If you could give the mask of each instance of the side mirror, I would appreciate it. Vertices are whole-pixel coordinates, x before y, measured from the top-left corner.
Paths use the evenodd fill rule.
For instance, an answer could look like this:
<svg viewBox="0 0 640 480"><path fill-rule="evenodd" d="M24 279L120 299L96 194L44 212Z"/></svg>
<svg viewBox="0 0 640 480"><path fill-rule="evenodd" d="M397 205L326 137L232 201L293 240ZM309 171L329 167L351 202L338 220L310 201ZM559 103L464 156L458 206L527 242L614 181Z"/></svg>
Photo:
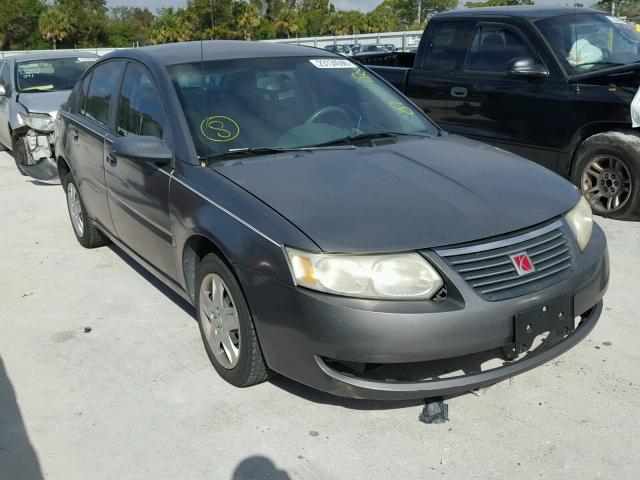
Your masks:
<svg viewBox="0 0 640 480"><path fill-rule="evenodd" d="M2 84L0 84L0 97L5 97L7 96L7 92L6 87Z"/></svg>
<svg viewBox="0 0 640 480"><path fill-rule="evenodd" d="M509 75L533 78L542 78L547 77L549 73L544 65L540 64L530 57L524 57L520 58L517 58L510 62L508 69Z"/></svg>
<svg viewBox="0 0 640 480"><path fill-rule="evenodd" d="M154 163L160 165L165 165L171 162L173 158L173 152L167 146L163 140L152 136L127 136L115 138L112 148L112 156L116 157L120 156L135 161Z"/></svg>

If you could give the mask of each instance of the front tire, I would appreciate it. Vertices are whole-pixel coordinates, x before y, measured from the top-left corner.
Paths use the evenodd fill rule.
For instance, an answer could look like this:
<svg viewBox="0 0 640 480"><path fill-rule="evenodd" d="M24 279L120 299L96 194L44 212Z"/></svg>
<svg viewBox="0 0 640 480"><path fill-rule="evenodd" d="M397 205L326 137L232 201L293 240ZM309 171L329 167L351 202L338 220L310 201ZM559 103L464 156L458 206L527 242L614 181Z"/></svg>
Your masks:
<svg viewBox="0 0 640 480"><path fill-rule="evenodd" d="M196 313L204 346L211 362L218 373L223 379L237 387L247 387L263 382L269 378L269 372L263 357L250 313L239 284L226 264L216 254L209 254L200 263L196 277Z"/></svg>
<svg viewBox="0 0 640 480"><path fill-rule="evenodd" d="M595 213L604 217L619 219L626 219L635 218L640 211L640 136L631 132L606 132L590 136L578 149L576 161L572 174L572 181L580 187L583 194L590 204Z"/></svg>
<svg viewBox="0 0 640 480"><path fill-rule="evenodd" d="M28 174L22 167L22 165L28 165L33 162L33 158L28 148L26 143L26 139L22 136L14 136L12 144L12 154L17 168L21 175L28 176Z"/></svg>
<svg viewBox="0 0 640 480"><path fill-rule="evenodd" d="M107 237L98 230L88 216L87 212L74 179L69 173L65 178L60 179L66 195L68 210L74 233L78 241L83 247L91 249L106 245L110 242Z"/></svg>

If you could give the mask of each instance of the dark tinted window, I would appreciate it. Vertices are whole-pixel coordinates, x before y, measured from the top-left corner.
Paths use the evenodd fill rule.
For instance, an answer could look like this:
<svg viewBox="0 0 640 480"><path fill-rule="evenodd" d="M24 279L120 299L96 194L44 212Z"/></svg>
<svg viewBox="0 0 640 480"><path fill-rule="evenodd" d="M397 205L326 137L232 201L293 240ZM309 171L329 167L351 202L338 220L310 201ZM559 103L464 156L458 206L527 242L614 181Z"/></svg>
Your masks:
<svg viewBox="0 0 640 480"><path fill-rule="evenodd" d="M464 22L443 22L435 25L432 29L426 44L422 67L425 69L435 71L453 71L455 67L457 59L463 45L465 28L467 24Z"/></svg>
<svg viewBox="0 0 640 480"><path fill-rule="evenodd" d="M85 115L86 113L86 101L88 90L91 80L92 74L89 74L83 79L81 84L76 87L75 108L75 112Z"/></svg>
<svg viewBox="0 0 640 480"><path fill-rule="evenodd" d="M476 29L470 46L465 68L467 70L490 72L498 72L503 73L507 71L511 62L518 58L534 56L521 36L510 28L497 25L485 25L480 26Z"/></svg>
<svg viewBox="0 0 640 480"><path fill-rule="evenodd" d="M113 98L118 87L121 76L123 66L123 62L115 62L111 61L97 66L93 72L86 99L84 113L88 117L106 126L108 125L109 109Z"/></svg>
<svg viewBox="0 0 640 480"><path fill-rule="evenodd" d="M126 71L119 101L117 121L117 132L121 135L141 135L162 138L165 124L165 117L158 92L148 73L141 67L131 62Z"/></svg>

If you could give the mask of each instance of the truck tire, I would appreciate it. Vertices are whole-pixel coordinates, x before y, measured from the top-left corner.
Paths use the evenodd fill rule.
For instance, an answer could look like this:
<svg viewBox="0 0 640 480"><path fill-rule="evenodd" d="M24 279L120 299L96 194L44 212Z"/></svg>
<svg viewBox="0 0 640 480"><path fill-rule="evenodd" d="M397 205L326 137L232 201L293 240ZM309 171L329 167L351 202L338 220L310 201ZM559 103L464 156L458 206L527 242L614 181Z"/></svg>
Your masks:
<svg viewBox="0 0 640 480"><path fill-rule="evenodd" d="M74 233L79 243L84 247L90 249L106 245L111 242L104 234L97 229L87 214L86 208L81 198L75 181L69 172L61 181L63 187L66 195L68 209Z"/></svg>
<svg viewBox="0 0 640 480"><path fill-rule="evenodd" d="M216 254L207 254L201 262L197 270L195 286L196 314L203 342L211 363L222 378L236 387L247 387L263 382L269 378L270 372L263 357L249 309L239 284L228 266Z"/></svg>
<svg viewBox="0 0 640 480"><path fill-rule="evenodd" d="M629 219L636 218L640 212L640 135L634 132L626 131L612 131L596 134L586 139L579 147L576 154L576 159L572 173L572 181L578 186L596 214L604 217L616 219Z"/></svg>

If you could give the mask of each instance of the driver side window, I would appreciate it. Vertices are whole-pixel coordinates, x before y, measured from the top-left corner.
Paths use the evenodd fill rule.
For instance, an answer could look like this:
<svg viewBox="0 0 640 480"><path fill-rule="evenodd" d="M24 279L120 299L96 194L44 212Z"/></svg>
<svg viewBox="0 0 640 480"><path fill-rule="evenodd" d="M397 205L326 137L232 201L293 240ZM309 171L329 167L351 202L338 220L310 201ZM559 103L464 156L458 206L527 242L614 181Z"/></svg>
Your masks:
<svg viewBox="0 0 640 480"><path fill-rule="evenodd" d="M131 62L127 67L118 104L117 125L117 134L124 136L132 135L157 137L162 139L167 123L160 97L153 81L145 69Z"/></svg>
<svg viewBox="0 0 640 480"><path fill-rule="evenodd" d="M522 36L506 26L496 25L483 25L476 28L468 53L464 70L491 73L506 73L512 61L518 58L529 57L533 58L537 57L529 48Z"/></svg>

